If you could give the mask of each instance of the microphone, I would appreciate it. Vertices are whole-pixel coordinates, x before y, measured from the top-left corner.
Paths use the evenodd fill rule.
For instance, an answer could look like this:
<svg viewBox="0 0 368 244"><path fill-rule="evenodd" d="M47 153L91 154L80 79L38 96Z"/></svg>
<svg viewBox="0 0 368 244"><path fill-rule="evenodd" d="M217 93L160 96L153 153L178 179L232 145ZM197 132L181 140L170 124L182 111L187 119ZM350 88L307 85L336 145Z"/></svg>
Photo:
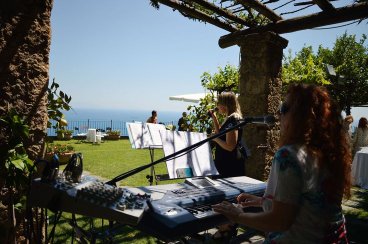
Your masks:
<svg viewBox="0 0 368 244"><path fill-rule="evenodd" d="M212 116L211 113L218 112L219 109L216 107L215 108L207 112L207 114L210 118Z"/></svg>
<svg viewBox="0 0 368 244"><path fill-rule="evenodd" d="M261 124L266 124L270 126L274 125L276 121L276 118L272 115L264 115L266 116L256 117L246 117L241 120L242 121L246 123Z"/></svg>

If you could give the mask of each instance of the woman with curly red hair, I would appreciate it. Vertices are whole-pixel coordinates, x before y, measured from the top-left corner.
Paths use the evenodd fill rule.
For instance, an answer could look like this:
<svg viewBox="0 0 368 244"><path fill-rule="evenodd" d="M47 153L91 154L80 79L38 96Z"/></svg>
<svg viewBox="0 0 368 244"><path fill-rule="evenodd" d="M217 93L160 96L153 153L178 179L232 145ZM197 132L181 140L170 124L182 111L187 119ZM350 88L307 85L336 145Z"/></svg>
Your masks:
<svg viewBox="0 0 368 244"><path fill-rule="evenodd" d="M351 154L340 111L330 97L325 89L317 86L300 84L290 86L285 101L280 108L281 135L280 142L280 148L275 154L264 197L259 197L247 194L238 195L239 206L235 206L227 202L221 203L213 206L214 210L223 214L234 222L267 232L265 243L343 243L347 241L343 215L341 205L343 197L350 197L350 174ZM265 211L257 213L245 213L242 207L259 206Z"/></svg>

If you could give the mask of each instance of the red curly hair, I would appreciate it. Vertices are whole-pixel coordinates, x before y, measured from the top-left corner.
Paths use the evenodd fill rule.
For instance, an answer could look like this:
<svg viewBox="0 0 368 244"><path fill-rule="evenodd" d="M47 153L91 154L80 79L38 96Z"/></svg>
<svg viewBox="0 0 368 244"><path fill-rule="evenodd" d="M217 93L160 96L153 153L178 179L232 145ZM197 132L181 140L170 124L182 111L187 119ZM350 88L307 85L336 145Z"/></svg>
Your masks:
<svg viewBox="0 0 368 244"><path fill-rule="evenodd" d="M324 88L313 85L298 84L290 86L287 93L287 101L288 113L291 113L288 128L283 134L280 141L281 145L294 144L302 144L306 146L308 152L318 159L319 172L324 175L323 187L323 191L326 195L328 201L341 202L343 196L350 198L351 177L350 176L351 154L346 133L343 128L343 121L340 110L337 107L336 103L332 101L328 93Z"/></svg>

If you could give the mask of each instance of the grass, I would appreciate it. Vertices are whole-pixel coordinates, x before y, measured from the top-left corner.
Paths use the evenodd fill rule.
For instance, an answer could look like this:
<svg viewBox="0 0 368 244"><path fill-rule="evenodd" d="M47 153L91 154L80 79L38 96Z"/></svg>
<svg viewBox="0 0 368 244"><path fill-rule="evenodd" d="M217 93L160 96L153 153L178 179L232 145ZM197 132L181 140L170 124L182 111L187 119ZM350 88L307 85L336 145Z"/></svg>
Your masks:
<svg viewBox="0 0 368 244"><path fill-rule="evenodd" d="M368 243L368 240L366 236L366 233L368 229L368 190L361 189L353 186L352 191L352 197L347 201L343 203L343 209L347 224L347 229L349 240L353 243Z"/></svg>
<svg viewBox="0 0 368 244"><path fill-rule="evenodd" d="M133 169L151 163L149 149L132 149L129 140L125 139L116 141L106 141L100 144L84 143L80 141L70 140L72 141L59 141L55 143L70 144L74 146L76 152L81 152L83 155L83 169L92 175L98 176L104 179L109 180L123 173ZM148 185L149 183L146 176L150 174L150 168L149 168L137 174L118 182L120 186L137 186ZM166 163L161 163L155 166L156 174L163 174L167 173L166 167ZM164 156L162 149L154 149L154 160L158 160Z"/></svg>
<svg viewBox="0 0 368 244"><path fill-rule="evenodd" d="M56 143L73 145L76 151L83 153L83 167L85 172L95 176L101 177L104 180L109 180L123 173L143 165L151 163L149 149L132 149L129 140L125 139L116 141L108 141L98 144L84 143L80 141L73 140L69 141L54 141ZM343 204L344 213L347 221L348 236L351 243L368 243L365 233L368 229L368 190L352 187L352 198ZM117 231L118 235L114 236L113 243L139 243L137 244L158 243L157 239L125 225L120 227ZM71 214L63 213L61 218L56 227L55 238L54 243L70 243L73 230L70 224ZM141 186L150 185L146 177L150 173L150 169L146 169L141 172L118 182L119 186ZM101 220L93 220L95 230L91 229L90 219L83 216L78 216L77 222L80 227L94 231L96 233L102 233L106 229L107 221L102 224ZM164 162L155 166L156 174L167 174L166 165ZM162 149L154 149L154 160L158 160L164 156ZM50 225L48 231L50 234L54 216L51 212ZM175 181L169 181L161 182L161 184L174 183L181 181L177 180Z"/></svg>
<svg viewBox="0 0 368 244"><path fill-rule="evenodd" d="M81 152L83 156L83 169L85 173L100 177L105 181L110 180L123 173L147 164L151 163L150 153L148 149L132 149L129 140L124 139L116 141L108 141L98 144L85 143L77 140L63 141L54 141L54 143L72 145L76 152ZM157 243L157 239L147 235L130 227L125 225L120 227L117 232L118 233L113 239L115 243ZM73 230L70 222L72 215L68 213L63 213L56 227L54 243L71 243ZM77 216L77 224L82 229L97 233L103 233L106 229L108 225L108 221L94 220L92 229L91 220L83 216ZM118 182L118 186L140 186L149 185L149 180L145 177L150 174L150 167L132 176ZM156 165L155 170L156 174L167 174L166 165L164 162ZM162 149L154 149L154 160L158 160L164 156ZM50 223L48 233L51 232L54 221L55 215L49 211ZM164 183L175 183L183 180L174 180L172 181L167 181Z"/></svg>

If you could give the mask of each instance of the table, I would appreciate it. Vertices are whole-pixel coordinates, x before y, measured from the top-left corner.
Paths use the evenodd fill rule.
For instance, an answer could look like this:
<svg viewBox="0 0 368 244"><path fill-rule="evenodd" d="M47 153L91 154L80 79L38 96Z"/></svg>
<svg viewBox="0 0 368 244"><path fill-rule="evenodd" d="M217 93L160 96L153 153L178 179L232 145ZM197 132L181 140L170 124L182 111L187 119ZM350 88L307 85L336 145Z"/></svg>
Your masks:
<svg viewBox="0 0 368 244"><path fill-rule="evenodd" d="M352 169L352 181L353 185L357 185L361 187L361 188L368 189L368 147L363 147L357 152L356 153L353 160Z"/></svg>
<svg viewBox="0 0 368 244"><path fill-rule="evenodd" d="M91 129L88 129L86 137L86 141L89 142L95 143L96 141L96 129L89 128Z"/></svg>
<svg viewBox="0 0 368 244"><path fill-rule="evenodd" d="M103 132L97 132L96 129L95 129L89 128L91 129L88 129L86 136L86 141L89 142L96 143L100 143L102 138L104 137L102 133Z"/></svg>

